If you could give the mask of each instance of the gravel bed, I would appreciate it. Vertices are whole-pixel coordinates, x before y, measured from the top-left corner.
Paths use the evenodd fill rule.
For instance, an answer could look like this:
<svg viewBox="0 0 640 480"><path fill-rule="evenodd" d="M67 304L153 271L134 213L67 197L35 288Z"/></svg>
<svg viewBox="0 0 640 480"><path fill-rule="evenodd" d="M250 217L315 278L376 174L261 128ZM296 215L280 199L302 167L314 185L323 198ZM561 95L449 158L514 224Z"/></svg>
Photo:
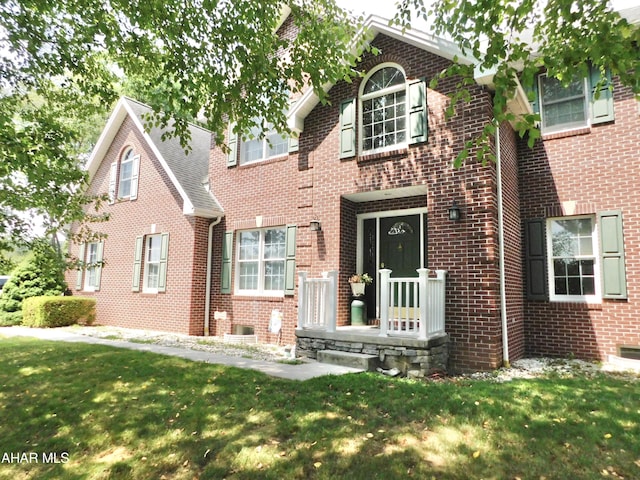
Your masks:
<svg viewBox="0 0 640 480"><path fill-rule="evenodd" d="M235 344L226 342L220 337L189 336L181 334L156 331L142 330L102 326L74 326L70 327L63 327L73 333L105 339L119 341L126 341L136 343L155 344L164 346L189 349L258 360L276 362L291 359L292 346L281 346L269 344Z"/></svg>
<svg viewBox="0 0 640 480"><path fill-rule="evenodd" d="M165 332L101 326L73 326L64 328L73 333L105 339L162 345L171 347L184 348L264 361L279 362L291 359L295 349L293 345L251 344L240 345L226 342L220 337L201 337ZM601 372L612 372L623 376L630 381L640 381L640 371L633 371L612 365L572 359L544 358L525 358L512 362L511 368L502 368L489 372L479 372L460 375L461 378L502 382L518 379L534 378L546 375L568 376L579 375L592 376Z"/></svg>

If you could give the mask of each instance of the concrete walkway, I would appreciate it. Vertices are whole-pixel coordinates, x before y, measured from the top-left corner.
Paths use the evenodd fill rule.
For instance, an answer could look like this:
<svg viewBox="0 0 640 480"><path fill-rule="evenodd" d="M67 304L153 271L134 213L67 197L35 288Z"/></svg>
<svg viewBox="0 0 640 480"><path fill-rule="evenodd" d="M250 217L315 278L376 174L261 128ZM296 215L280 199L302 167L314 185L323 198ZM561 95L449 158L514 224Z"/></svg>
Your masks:
<svg viewBox="0 0 640 480"><path fill-rule="evenodd" d="M74 333L53 328L49 329L15 326L13 327L0 327L0 342L3 337L29 337L47 340L95 344L140 351L145 351L174 356L194 361L230 366L255 370L274 377L302 381L321 376L330 375L340 375L350 373L358 373L364 371L360 369L320 363L306 358L304 363L296 365L243 358L239 357L184 348L179 348L153 344L143 344L124 341L103 339Z"/></svg>

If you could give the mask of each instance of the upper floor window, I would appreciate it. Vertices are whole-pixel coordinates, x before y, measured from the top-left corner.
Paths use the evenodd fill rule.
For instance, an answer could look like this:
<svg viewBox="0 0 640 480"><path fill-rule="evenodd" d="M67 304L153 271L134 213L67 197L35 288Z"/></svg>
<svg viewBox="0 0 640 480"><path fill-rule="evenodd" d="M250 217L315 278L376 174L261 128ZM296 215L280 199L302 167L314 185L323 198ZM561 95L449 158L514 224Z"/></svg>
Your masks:
<svg viewBox="0 0 640 480"><path fill-rule="evenodd" d="M542 74L537 78L532 106L535 112L540 114L542 133L552 133L581 128L614 120L613 103L610 74L607 70L605 81L601 83L602 76L599 69L591 67L587 78L577 76L573 77L565 87L559 79Z"/></svg>
<svg viewBox="0 0 640 480"><path fill-rule="evenodd" d="M366 151L379 149L399 144L406 143L407 137L406 99L407 97L405 77L402 71L394 67L383 67L373 73L365 83L361 97L362 107L362 150Z"/></svg>
<svg viewBox="0 0 640 480"><path fill-rule="evenodd" d="M254 120L255 126L250 131L246 137L242 138L234 131L235 124L230 122L228 130L228 140L227 167L236 166L237 164L244 165L254 163L286 155L290 152L297 151L297 139L290 138L277 132L272 125L258 118Z"/></svg>
<svg viewBox="0 0 640 480"><path fill-rule="evenodd" d="M423 79L408 79L400 66L393 64L382 64L371 71L361 84L358 101L351 99L340 102L340 158L354 157L358 152L366 154L388 151L427 140L427 114L426 85ZM356 149L356 125L358 125L359 139L359 147Z"/></svg>
<svg viewBox="0 0 640 480"><path fill-rule="evenodd" d="M116 198L120 200L125 199L134 200L137 198L139 173L140 155L135 155L133 149L127 149L121 157L118 162L113 162L111 165L109 185L109 202L114 203Z"/></svg>
<svg viewBox="0 0 640 480"><path fill-rule="evenodd" d="M254 126L249 133L248 140L242 141L240 148L240 164L242 165L288 154L288 138L278 133L268 124L268 130L264 133L259 126ZM256 123L261 124L260 119Z"/></svg>

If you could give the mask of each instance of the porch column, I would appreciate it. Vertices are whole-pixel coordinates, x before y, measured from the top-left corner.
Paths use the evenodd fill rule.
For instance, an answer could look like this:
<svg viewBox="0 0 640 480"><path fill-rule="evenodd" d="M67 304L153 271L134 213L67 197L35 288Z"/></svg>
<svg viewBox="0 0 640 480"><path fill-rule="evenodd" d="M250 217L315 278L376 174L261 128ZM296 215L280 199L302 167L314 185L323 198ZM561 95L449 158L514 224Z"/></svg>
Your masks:
<svg viewBox="0 0 640 480"><path fill-rule="evenodd" d="M428 311L428 283L429 269L423 268L417 269L419 280L419 333L418 338L426 341L428 333L427 327L428 317L427 319Z"/></svg>
<svg viewBox="0 0 640 480"><path fill-rule="evenodd" d="M391 271L390 269L379 269L380 279L380 297L379 301L380 311L380 331L379 336L387 336L389 316L389 283Z"/></svg>
<svg viewBox="0 0 640 480"><path fill-rule="evenodd" d="M327 321L326 328L327 332L335 332L337 320L337 307L338 285L338 271L336 270L327 272L323 272L323 277L328 278L329 280L327 299L326 306L327 304Z"/></svg>
<svg viewBox="0 0 640 480"><path fill-rule="evenodd" d="M304 319L307 308L306 307L306 284L307 272L303 271L299 271L299 278L298 305L298 328L302 329L304 325Z"/></svg>

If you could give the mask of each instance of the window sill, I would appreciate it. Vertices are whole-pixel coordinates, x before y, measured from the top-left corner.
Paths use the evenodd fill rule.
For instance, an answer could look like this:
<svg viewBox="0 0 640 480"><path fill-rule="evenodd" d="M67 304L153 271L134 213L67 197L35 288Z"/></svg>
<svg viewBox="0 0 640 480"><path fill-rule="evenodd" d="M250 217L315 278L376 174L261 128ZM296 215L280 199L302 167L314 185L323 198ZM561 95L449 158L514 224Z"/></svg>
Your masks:
<svg viewBox="0 0 640 480"><path fill-rule="evenodd" d="M365 162L396 157L405 156L407 155L409 150L408 146L404 146L391 150L384 151L378 152L373 152L369 153L365 152L361 153L357 158L358 163Z"/></svg>
<svg viewBox="0 0 640 480"><path fill-rule="evenodd" d="M270 164L285 161L288 159L289 155L288 153L264 159L256 160L250 162L244 163L238 161L238 168L242 169L246 168L250 168L262 165Z"/></svg>
<svg viewBox="0 0 640 480"><path fill-rule="evenodd" d="M249 292L235 292L234 297L240 300L263 301L282 301L285 297L284 292L280 292L275 294L267 294L263 292L257 292L253 293Z"/></svg>
<svg viewBox="0 0 640 480"><path fill-rule="evenodd" d="M558 131L556 132L542 133L542 139L543 141L563 138L588 134L591 133L591 126L585 126L583 127L573 128L571 129Z"/></svg>
<svg viewBox="0 0 640 480"><path fill-rule="evenodd" d="M550 304L560 309L565 309L569 310L577 308L585 308L589 310L602 310L602 299L565 299L567 300L555 298L548 300Z"/></svg>

